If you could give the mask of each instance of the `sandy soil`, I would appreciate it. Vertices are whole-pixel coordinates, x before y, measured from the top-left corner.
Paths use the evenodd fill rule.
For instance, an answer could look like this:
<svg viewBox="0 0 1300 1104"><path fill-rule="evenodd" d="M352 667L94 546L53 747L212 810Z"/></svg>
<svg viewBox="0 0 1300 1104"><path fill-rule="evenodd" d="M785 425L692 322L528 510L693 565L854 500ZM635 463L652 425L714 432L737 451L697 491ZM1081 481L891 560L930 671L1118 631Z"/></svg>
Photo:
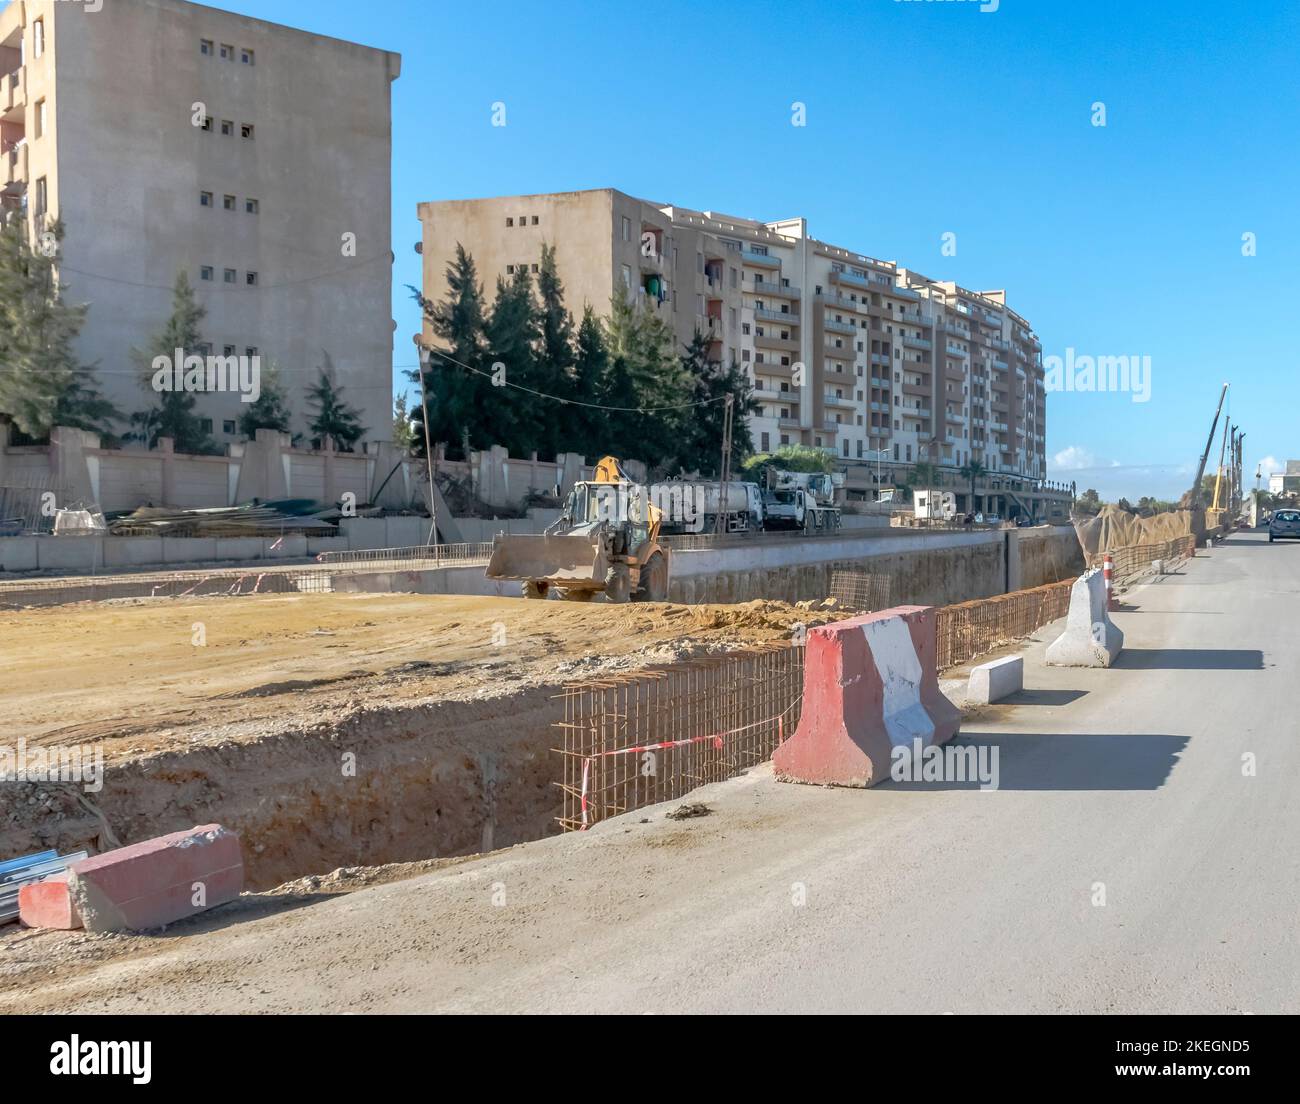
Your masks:
<svg viewBox="0 0 1300 1104"><path fill-rule="evenodd" d="M293 726L380 697L389 704L435 698L461 700L517 691L530 685L585 677L788 636L796 623L819 624L838 615L768 601L725 606L567 604L468 596L352 595L317 594L186 600L133 600L0 613L6 672L0 694L5 738L47 745L104 741L108 760L191 743L219 725L224 733Z"/></svg>

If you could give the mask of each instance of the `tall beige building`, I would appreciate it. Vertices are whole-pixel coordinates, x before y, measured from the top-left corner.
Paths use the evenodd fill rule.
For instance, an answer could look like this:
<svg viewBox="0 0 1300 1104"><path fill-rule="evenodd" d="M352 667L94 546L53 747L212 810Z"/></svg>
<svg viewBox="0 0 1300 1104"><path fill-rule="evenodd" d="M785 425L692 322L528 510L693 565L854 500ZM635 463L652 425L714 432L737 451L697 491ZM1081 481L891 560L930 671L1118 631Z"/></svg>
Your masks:
<svg viewBox="0 0 1300 1104"><path fill-rule="evenodd" d="M177 0L14 0L0 15L0 205L29 219L60 218L67 229L58 267L71 301L91 304L79 351L87 362L98 362L103 390L128 413L152 405L131 354L166 322L177 273L186 271L207 314L201 330L212 355L255 355L280 367L297 431L305 430L303 391L329 357L346 400L359 409L370 440L391 436L391 84L400 73L399 55ZM200 395L197 408L219 445L237 439L236 420L247 407L234 393Z"/></svg>
<svg viewBox="0 0 1300 1104"><path fill-rule="evenodd" d="M755 447L764 451L789 443L833 451L863 490L890 482L907 464L922 460L954 469L977 457L993 475L982 490L1029 492L1045 474L1045 395L1040 343L1028 321L1009 308L1004 291L975 291L814 239L803 218L763 222L644 201L611 189L420 204L425 295L438 300L446 293L445 268L459 242L472 254L486 285L524 265L535 271L543 242L554 245L569 304L577 314L586 304L607 315L613 295L631 294L664 317L683 344L698 330L709 336L715 361L735 360L748 371L763 411L750 424Z"/></svg>

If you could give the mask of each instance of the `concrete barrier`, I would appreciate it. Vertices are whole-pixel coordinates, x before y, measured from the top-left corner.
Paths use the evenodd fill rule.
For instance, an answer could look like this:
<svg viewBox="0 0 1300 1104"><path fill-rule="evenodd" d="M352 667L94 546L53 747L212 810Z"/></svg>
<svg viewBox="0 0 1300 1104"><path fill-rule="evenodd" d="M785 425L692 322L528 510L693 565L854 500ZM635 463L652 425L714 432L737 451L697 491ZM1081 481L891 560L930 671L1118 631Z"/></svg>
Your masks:
<svg viewBox="0 0 1300 1104"><path fill-rule="evenodd" d="M858 787L872 786L889 777L893 748L946 744L959 730L960 713L939 691L936 672L934 611L932 607L903 606L813 629L806 644L803 709L796 733L777 748L772 760L778 777L787 781Z"/></svg>
<svg viewBox="0 0 1300 1104"><path fill-rule="evenodd" d="M81 927L82 923L71 897L67 873L52 876L42 881L21 886L18 895L20 921L28 927L61 930L73 930Z"/></svg>
<svg viewBox="0 0 1300 1104"><path fill-rule="evenodd" d="M972 668L968 681L967 700L979 704L991 704L1023 689L1023 656L1010 656L983 664Z"/></svg>
<svg viewBox="0 0 1300 1104"><path fill-rule="evenodd" d="M1056 666L1093 667L1110 667L1123 646L1123 632L1109 619L1107 592L1101 568L1093 568L1080 577L1073 586L1065 631L1046 649L1046 664Z"/></svg>
<svg viewBox="0 0 1300 1104"><path fill-rule="evenodd" d="M147 840L79 861L68 869L72 902L89 932L138 931L158 928L237 898L243 887L243 865L238 836L215 823Z"/></svg>

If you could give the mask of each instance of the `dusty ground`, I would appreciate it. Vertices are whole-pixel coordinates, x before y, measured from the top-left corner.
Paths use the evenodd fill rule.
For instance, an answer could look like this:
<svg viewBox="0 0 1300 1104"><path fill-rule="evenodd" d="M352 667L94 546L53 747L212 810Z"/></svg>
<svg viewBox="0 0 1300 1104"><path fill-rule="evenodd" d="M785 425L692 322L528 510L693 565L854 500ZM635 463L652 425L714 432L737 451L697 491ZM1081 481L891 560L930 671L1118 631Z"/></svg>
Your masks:
<svg viewBox="0 0 1300 1104"><path fill-rule="evenodd" d="M734 606L628 605L541 603L473 596L353 595L311 594L187 600L129 600L0 613L0 640L6 641L6 673L0 696L6 738L61 745L104 740L106 757L130 756L193 742L216 727L228 728L241 721L283 728L369 700L393 704L430 698L467 699L787 637L796 623L819 624L838 615L762 600Z"/></svg>
<svg viewBox="0 0 1300 1104"><path fill-rule="evenodd" d="M175 926L162 937L0 932L0 1013L429 1012L620 1012L1295 1013L1300 1007L1300 947L1294 934L1300 870L1294 856L1300 806L1293 798L1300 754L1289 704L1300 637L1300 564L1289 547L1235 539L1139 592L1115 619L1126 634L1125 653L1111 670L1048 668L1041 660L1050 629L1026 649L1027 691L965 726L959 742L1000 752L999 789L982 794L956 783L886 784L867 792L778 784L765 765L740 778L574 833L472 858L295 882ZM672 821L671 807L707 804L710 815ZM1260 769L1242 772L1247 753Z"/></svg>

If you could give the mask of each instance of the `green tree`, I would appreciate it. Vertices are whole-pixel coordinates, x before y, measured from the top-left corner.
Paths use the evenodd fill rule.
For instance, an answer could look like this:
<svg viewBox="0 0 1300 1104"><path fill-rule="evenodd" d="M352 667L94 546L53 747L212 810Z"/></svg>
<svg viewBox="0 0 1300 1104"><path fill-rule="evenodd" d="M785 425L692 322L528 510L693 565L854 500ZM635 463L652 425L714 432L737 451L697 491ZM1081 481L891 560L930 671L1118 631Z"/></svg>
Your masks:
<svg viewBox="0 0 1300 1104"><path fill-rule="evenodd" d="M714 472L719 468L725 428L726 400L730 396L733 409L731 447L732 471L739 470L744 460L753 450L748 419L761 409L752 396L752 386L745 372L734 361L725 367L709 357L710 341L697 329L681 358L683 374L690 386L687 399L692 405L664 413L675 426L672 437L676 443L676 464L684 471Z"/></svg>
<svg viewBox="0 0 1300 1104"><path fill-rule="evenodd" d="M238 422L240 433L250 440L254 439L258 429L273 429L283 433L290 431L290 413L278 366L273 363L260 373L260 389L258 397L241 415Z"/></svg>
<svg viewBox="0 0 1300 1104"><path fill-rule="evenodd" d="M344 388L335 385L333 365L328 353L325 353L325 367L320 368L318 381L306 389L307 404L315 410L307 425L311 434L313 447L320 448L326 435L331 438L340 452L351 452L358 439L364 434L366 428L361 425L358 412L342 399Z"/></svg>
<svg viewBox="0 0 1300 1104"><path fill-rule="evenodd" d="M415 287L410 289L446 357L433 350L424 371L430 442L447 444L449 455L462 455L465 449L495 442L484 441L480 426L480 408L485 398L486 380L476 373L484 371L485 348L483 294L472 257L458 243L455 257L446 268L447 296L440 304L426 300ZM417 449L423 454L423 410L413 417ZM420 377L412 372L411 379L417 383Z"/></svg>
<svg viewBox="0 0 1300 1104"><path fill-rule="evenodd" d="M672 459L677 453L678 420L666 408L678 407L690 401L693 389L680 360L674 356L672 332L666 322L645 302L635 302L627 295L616 295L612 300L607 336L610 353L626 373L636 398L635 404L642 412L633 421L636 430L615 451L617 455L626 455L634 443L647 465L657 467Z"/></svg>
<svg viewBox="0 0 1300 1104"><path fill-rule="evenodd" d="M178 385L177 373L184 366L174 364L178 350L182 359L202 355L200 326L207 312L198 304L186 272L182 270L178 275L173 290L171 314L161 330L151 340L145 351L133 350L133 355L140 369L140 383L146 392L156 397L157 405L131 415L131 422L137 427L129 436L154 448L161 437L171 437L178 453L210 453L217 450L195 411L196 393Z"/></svg>
<svg viewBox="0 0 1300 1104"><path fill-rule="evenodd" d="M407 396L403 393L398 395L394 398L392 440L399 449L411 450L415 442L415 431L412 422L413 415L409 409Z"/></svg>
<svg viewBox="0 0 1300 1104"><path fill-rule="evenodd" d="M558 423L560 419L553 401L519 389L523 386L548 395L537 374L540 333L538 312L533 296L532 280L525 266L520 265L509 281L498 277L495 298L484 328L491 374L489 379L479 381L486 384L478 408L478 432L473 443L479 448L495 444L505 447L512 455L522 456L545 447L543 436L553 437L559 430L543 432L545 422Z"/></svg>
<svg viewBox="0 0 1300 1104"><path fill-rule="evenodd" d="M1102 504L1098 493L1095 489L1089 488L1076 498L1075 503L1076 512L1094 516L1100 512Z"/></svg>
<svg viewBox="0 0 1300 1104"><path fill-rule="evenodd" d="M540 304L537 319L540 334L536 352L534 377L536 390L565 399L573 397L576 392L575 339L573 317L564 304L564 289L558 274L554 247L543 243L537 283ZM574 406L562 405L554 410L547 408L540 419L538 446L544 457L552 457L558 452L572 449L571 440L583 434L584 420Z"/></svg>
<svg viewBox="0 0 1300 1104"><path fill-rule="evenodd" d="M976 482L987 474L987 470L979 459L973 456L960 469L960 474L969 481L970 505L970 512L975 512Z"/></svg>
<svg viewBox="0 0 1300 1104"><path fill-rule="evenodd" d="M65 229L58 221L42 231L40 248L33 249L28 240L26 219L12 215L0 225L0 417L12 422L22 433L34 439L43 439L55 425L63 425L112 437L111 424L123 419L122 413L98 391L94 367L81 364L74 348L89 307L69 304L63 300L67 288L56 279L54 266Z"/></svg>
<svg viewBox="0 0 1300 1104"><path fill-rule="evenodd" d="M782 445L774 453L760 453L750 457L742 463L742 471L758 479L766 468L771 467L792 472L815 473L828 473L834 471L834 458L824 449L800 444Z"/></svg>
<svg viewBox="0 0 1300 1104"><path fill-rule="evenodd" d="M918 461L913 465L911 487L923 490L932 490L940 486L941 474L936 465L927 461Z"/></svg>

